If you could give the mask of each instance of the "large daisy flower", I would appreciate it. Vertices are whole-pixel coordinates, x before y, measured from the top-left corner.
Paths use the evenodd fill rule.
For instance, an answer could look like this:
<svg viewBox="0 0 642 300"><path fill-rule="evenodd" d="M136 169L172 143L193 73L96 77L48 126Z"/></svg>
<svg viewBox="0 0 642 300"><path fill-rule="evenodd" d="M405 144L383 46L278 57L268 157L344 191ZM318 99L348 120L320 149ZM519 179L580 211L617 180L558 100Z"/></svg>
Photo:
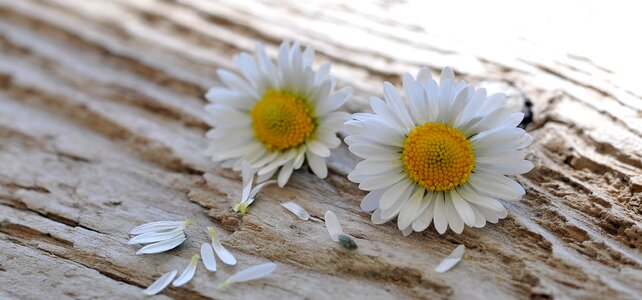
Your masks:
<svg viewBox="0 0 642 300"><path fill-rule="evenodd" d="M278 171L278 184L282 187L287 183L293 171L301 167L306 159L311 169L318 177L323 178L327 176L326 158L330 156L330 150L340 145L341 141L336 135L350 115L346 113L337 111L353 93L349 86L335 92L335 80L329 76L330 66L328 62L323 63L316 72L313 68L314 48L308 47L302 52L298 44L291 45L284 41L278 51L278 59L276 65L269 59L262 44L256 45L256 58L244 52L234 57L234 62L241 75L220 68L217 73L224 86L211 88L205 96L211 103L205 107L209 113L205 120L215 128L206 133L211 142L207 153L216 161L226 161L226 165L240 172L243 161L247 161L257 172L259 182L266 180Z"/></svg>
<svg viewBox="0 0 642 300"><path fill-rule="evenodd" d="M518 200L526 193L521 185L506 175L517 175L530 171L533 167L532 163L524 159L526 154L521 150L532 142L532 137L522 129L516 127L525 116L520 112L512 112L506 106L506 96L500 93L487 96L485 88L476 89L463 81L456 81L452 69L446 68L442 71L439 85L433 80L429 69L422 68L415 79L409 73L403 76L403 86L407 104L403 101L395 87L387 82L383 84L385 101L372 97L369 102L375 114L357 112L345 127L350 135L345 139L350 151L363 159L349 175L350 180L359 184L359 188L371 192L362 200L361 207L364 211L373 211L372 223L381 224L397 217L398 228L406 235L414 231L424 231L433 221L437 231L442 234L450 227L455 233L462 233L464 225L481 228L488 222L494 223L507 216L507 211L497 199L512 201Z"/></svg>

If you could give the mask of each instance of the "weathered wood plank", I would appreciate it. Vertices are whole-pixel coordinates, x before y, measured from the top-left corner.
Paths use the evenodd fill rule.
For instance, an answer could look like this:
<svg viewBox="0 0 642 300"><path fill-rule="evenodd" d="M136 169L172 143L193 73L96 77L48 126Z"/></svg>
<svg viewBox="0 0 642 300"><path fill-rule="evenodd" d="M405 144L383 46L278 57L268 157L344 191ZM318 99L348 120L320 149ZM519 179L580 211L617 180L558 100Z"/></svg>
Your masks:
<svg viewBox="0 0 642 300"><path fill-rule="evenodd" d="M642 293L642 98L605 67L578 56L542 57L527 51L500 56L483 49L470 49L422 30L414 21L396 18L387 12L389 2L373 3L361 7L329 1L315 3L283 2L279 7L263 1L146 0L142 1L0 0L0 259L0 298L142 298L142 289L167 270L183 268L207 237L202 227L212 225L223 228L223 244L238 255L240 265L208 275L201 267L191 284L165 290L162 297L199 299L208 298L371 298L638 298ZM267 187L246 217L238 218L229 208L240 197L240 179L237 173L219 168L204 156L206 124L202 121L205 89L216 84L215 69L232 66L231 55L241 51L252 51L256 40L264 41L272 55L283 37L317 47L320 59L330 60L340 85L356 86L356 95L346 107L350 112L367 110L366 96L380 94L383 79L399 84L399 75L427 65L437 70L451 64L464 80L508 93L518 110L527 97L533 104L533 122L526 127L536 138L527 153L536 166L532 172L517 178L528 191L521 203L508 204L509 217L495 226L440 236L432 229L403 238L394 224L375 226L357 205L364 194L344 177L357 161L343 146L332 154L328 180L320 180L305 170L298 171L286 188ZM158 256L135 256L136 247L126 246L129 228L152 220L193 218L201 227L190 229L191 241L180 248ZM279 270L268 279L220 292L216 285L242 267L270 260L279 263ZM348 233L358 238L359 251L348 253L329 241L322 218L328 208L336 212ZM438 275L432 269L458 243L467 245L466 260L451 272ZM278 204L294 200L309 211L313 220L301 223Z"/></svg>

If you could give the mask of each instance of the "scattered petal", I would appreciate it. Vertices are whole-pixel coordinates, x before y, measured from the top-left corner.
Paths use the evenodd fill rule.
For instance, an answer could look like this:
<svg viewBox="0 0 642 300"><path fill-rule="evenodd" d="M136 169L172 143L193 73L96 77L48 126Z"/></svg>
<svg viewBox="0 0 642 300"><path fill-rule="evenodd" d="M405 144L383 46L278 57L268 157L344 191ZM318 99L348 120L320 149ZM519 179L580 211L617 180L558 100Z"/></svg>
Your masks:
<svg viewBox="0 0 642 300"><path fill-rule="evenodd" d="M254 266L248 268L238 272L230 277L223 283L219 287L219 289L223 289L231 285L231 284L243 282L260 279L265 277L275 271L277 266L275 263L270 262Z"/></svg>
<svg viewBox="0 0 642 300"><path fill-rule="evenodd" d="M192 221L158 221L144 224L132 229L131 234L137 235L149 232L154 232L159 231L170 230L178 228L182 226L185 226Z"/></svg>
<svg viewBox="0 0 642 300"><path fill-rule="evenodd" d="M177 270L173 270L163 275L155 281L146 289L142 292L146 295L154 295L158 293L167 287L172 281L175 277L178 271Z"/></svg>
<svg viewBox="0 0 642 300"><path fill-rule="evenodd" d="M230 265L234 265L238 262L237 261L233 254L223 247L218 237L216 230L212 227L207 227L210 234L212 238L212 245L213 249L218 257L220 258L223 263Z"/></svg>
<svg viewBox="0 0 642 300"><path fill-rule="evenodd" d="M183 234L171 239L154 243L145 246L136 252L136 254L152 254L159 253L170 250L178 246L184 242L188 238Z"/></svg>
<svg viewBox="0 0 642 300"><path fill-rule="evenodd" d="M166 240L171 239L180 235L184 233L184 229L178 228L170 231L158 232L150 232L146 233L136 236L129 240L128 244L144 244L153 243Z"/></svg>
<svg viewBox="0 0 642 300"><path fill-rule="evenodd" d="M336 215L331 211L326 211L325 216L325 221L326 227L330 236L332 240L338 242L339 240L338 236L343 233L343 231Z"/></svg>
<svg viewBox="0 0 642 300"><path fill-rule="evenodd" d="M298 217L303 220L308 220L310 216L308 212L300 206L297 204L293 202L285 202L287 203L282 203L281 206L282 206L294 214Z"/></svg>
<svg viewBox="0 0 642 300"><path fill-rule="evenodd" d="M448 257L447 257L434 269L438 273L443 273L449 270L457 264L462 258L464 253L465 247L463 244L455 248Z"/></svg>
<svg viewBox="0 0 642 300"><path fill-rule="evenodd" d="M201 246L200 252L203 263L205 266L207 270L214 272L217 270L215 255L213 249L211 245L207 243L203 243Z"/></svg>
<svg viewBox="0 0 642 300"><path fill-rule="evenodd" d="M193 277L195 273L198 260L200 259L199 255L193 255L190 263L187 267L182 273L172 284L173 286L177 287L185 284L190 281Z"/></svg>
<svg viewBox="0 0 642 300"><path fill-rule="evenodd" d="M357 245L353 238L349 236L344 234L341 234L337 236L340 243L345 249L352 250L357 249L358 246Z"/></svg>

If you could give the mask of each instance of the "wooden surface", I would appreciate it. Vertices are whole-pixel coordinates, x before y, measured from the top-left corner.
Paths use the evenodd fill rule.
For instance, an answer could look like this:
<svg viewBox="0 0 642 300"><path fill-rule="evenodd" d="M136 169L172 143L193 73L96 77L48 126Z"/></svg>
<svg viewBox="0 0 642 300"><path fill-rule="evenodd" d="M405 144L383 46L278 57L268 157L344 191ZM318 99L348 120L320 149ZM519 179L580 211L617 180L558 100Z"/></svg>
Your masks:
<svg viewBox="0 0 642 300"><path fill-rule="evenodd" d="M580 54L562 52L548 57L537 51L507 51L501 56L488 45L477 47L431 34L440 30L414 24L419 20L395 15L401 5L386 2L341 4L330 1L309 2L291 1L276 5L263 1L142 0L89 1L69 0L0 0L0 299L143 298L142 290L160 275L172 269L182 269L208 238L204 226L221 227L223 244L237 255L240 265L209 273L200 265L194 280L183 287L166 289L157 299L305 298L322 299L443 298L466 299L548 298L619 299L642 299L642 102L640 93L606 65L597 64ZM321 181L305 169L295 172L287 188L266 187L246 217L238 218L230 209L241 195L239 174L219 168L202 155L206 146L203 95L207 88L218 84L215 72L217 67L231 67L233 54L252 50L256 40L264 41L273 55L282 37L316 46L320 59L330 60L340 85L354 85L357 94L345 108L351 112L368 110L365 97L382 93L382 80L399 84L399 76L426 64L436 72L446 65L453 65L459 78L509 94L516 109L521 110L527 98L532 102L533 121L526 128L536 139L527 151L536 169L516 179L528 190L522 202L507 205L510 216L498 224L454 234L438 235L432 226L423 233L404 238L394 224L372 226L369 215L358 210L363 193L345 177L356 161L343 144L331 157L329 178ZM180 248L164 254L135 256L136 247L126 245L129 229L148 221L193 218L199 226L189 230L190 240ZM268 261L275 261L279 267L270 278L218 292L216 286L240 268ZM329 239L322 220L325 210L334 210L347 232L357 238L359 251L344 251ZM460 242L467 246L465 259L449 273L437 274L432 269ZM311 222L300 221L278 205L286 201L296 201L312 214ZM524 44L514 36L496 48Z"/></svg>

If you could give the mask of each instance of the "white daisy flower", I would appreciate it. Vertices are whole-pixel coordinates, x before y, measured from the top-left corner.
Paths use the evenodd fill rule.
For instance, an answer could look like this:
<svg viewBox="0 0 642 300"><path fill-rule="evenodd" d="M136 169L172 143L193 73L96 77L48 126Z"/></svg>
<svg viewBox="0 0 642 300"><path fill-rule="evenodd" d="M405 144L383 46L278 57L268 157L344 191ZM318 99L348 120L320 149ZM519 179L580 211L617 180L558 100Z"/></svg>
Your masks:
<svg viewBox="0 0 642 300"><path fill-rule="evenodd" d="M485 88L477 89L463 81L455 81L453 70L446 67L442 72L439 86L431 77L429 68L422 68L415 79L409 73L403 76L406 105L392 84L384 83L385 102L373 96L369 102L375 114L356 113L344 128L351 134L345 140L351 152L364 159L349 175L350 180L359 184L359 188L371 192L362 200L361 207L364 211L373 211L372 222L378 224L384 223L397 216L398 227L406 236L413 231L423 231L434 221L436 230L441 234L445 233L448 226L456 233L462 233L464 225L480 228L488 222L494 223L507 216L507 211L497 199L512 201L518 200L526 193L520 184L505 175L524 174L533 168L533 164L525 159L525 153L521 150L532 142L532 137L522 129L516 127L523 118L523 113L510 111L506 106L506 96L500 93L487 96Z"/></svg>
<svg viewBox="0 0 642 300"><path fill-rule="evenodd" d="M135 253L137 254L149 254L158 253L170 250L182 244L187 238L185 231L186 227L193 225L193 221L189 220L184 221L158 221L144 224L132 229L131 234L136 235L131 239L129 240L128 244L148 244Z"/></svg>
<svg viewBox="0 0 642 300"><path fill-rule="evenodd" d="M249 205L253 203L255 198L258 194L264 187L277 181L271 180L265 181L259 184L254 187L252 187L255 171L248 162L244 161L242 163L242 172L243 188L241 200L240 202L233 206L233 210L240 215L243 216L248 213Z"/></svg>
<svg viewBox="0 0 642 300"><path fill-rule="evenodd" d="M228 287L233 284L243 282L260 279L267 276L276 270L277 266L275 263L269 262L253 266L238 272L231 276L217 288L224 289Z"/></svg>
<svg viewBox="0 0 642 300"><path fill-rule="evenodd" d="M244 52L234 58L234 62L241 75L220 68L217 73L225 86L211 88L205 96L212 104L207 105L206 109L209 113L205 120L215 128L206 133L211 142L207 153L215 161L227 161L229 166L238 171L242 168L242 161L248 161L252 167L258 170L259 182L269 178L278 171L278 183L281 188L287 183L293 171L300 168L305 160L318 177L325 178L327 174L326 158L330 156L330 150L339 146L341 142L336 135L350 115L335 111L342 106L352 94L352 90L349 86L335 92L335 80L329 76L330 64L326 62L316 71L313 70L314 50L308 46L302 53L298 44L291 45L285 41L280 46L276 65L269 59L262 44L258 43L256 47L256 59Z"/></svg>
<svg viewBox="0 0 642 300"><path fill-rule="evenodd" d="M233 254L223 247L219 239L218 235L216 231L213 227L207 227L208 230L212 239L211 246L216 254L223 263L230 265L236 265L237 261Z"/></svg>

